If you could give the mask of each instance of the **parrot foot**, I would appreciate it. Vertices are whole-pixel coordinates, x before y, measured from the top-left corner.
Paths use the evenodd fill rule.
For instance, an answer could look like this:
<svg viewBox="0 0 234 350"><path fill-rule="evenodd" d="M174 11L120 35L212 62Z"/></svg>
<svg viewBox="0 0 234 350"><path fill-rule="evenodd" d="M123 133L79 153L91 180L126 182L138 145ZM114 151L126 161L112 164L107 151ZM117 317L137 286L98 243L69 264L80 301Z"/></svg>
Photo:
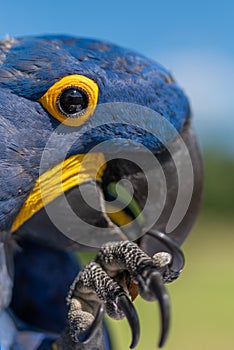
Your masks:
<svg viewBox="0 0 234 350"><path fill-rule="evenodd" d="M174 267L183 261L183 256L178 246L169 240L167 243L171 253L163 252L157 253L152 259L140 249L138 245L130 241L112 242L103 245L97 255L96 259L83 268L76 278L72 285L67 299L69 308L67 330L74 344L79 344L79 347L74 347L74 349L93 349L91 343L95 341L96 346L101 337L102 322L106 312L112 319L121 319L126 317L129 323L132 333L132 340L130 348L134 348L138 343L140 335L140 327L137 313L129 297L130 295L134 299L138 293L147 301L153 301L158 300L161 314L161 333L159 343L159 347L163 346L166 340L168 334L170 318L170 304L168 294L164 284L165 282L169 282L178 277L179 273ZM157 238L163 240L165 235L160 234ZM101 344L98 348L102 349Z"/></svg>
<svg viewBox="0 0 234 350"><path fill-rule="evenodd" d="M106 311L110 317L116 319L123 319L126 315L132 330L132 339L131 348L135 347L139 338L139 323L136 311L132 303L128 297L128 294L121 285L120 285L106 273L106 272L95 260L85 267L78 275L72 285L67 299L69 308L68 317L68 327L73 343L79 343L86 344L97 338L96 334L102 327L102 322ZM86 349L91 349L90 345ZM98 336L100 337L100 332Z"/></svg>
<svg viewBox="0 0 234 350"><path fill-rule="evenodd" d="M151 258L141 250L137 244L129 241L123 241L121 242L114 242L104 245L99 252L96 259L109 275L113 276L115 279L118 275L117 272L125 270L128 272L130 280L137 286L138 291L142 298L148 301L153 301L158 300L160 308L162 329L159 343L159 347L163 346L166 340L168 334L170 317L170 304L168 294L164 285L163 274L161 273L168 269L166 264L170 262L170 258L165 264L165 257L163 256L157 255L157 259ZM129 291L131 296L131 284ZM140 338L138 334L137 339Z"/></svg>

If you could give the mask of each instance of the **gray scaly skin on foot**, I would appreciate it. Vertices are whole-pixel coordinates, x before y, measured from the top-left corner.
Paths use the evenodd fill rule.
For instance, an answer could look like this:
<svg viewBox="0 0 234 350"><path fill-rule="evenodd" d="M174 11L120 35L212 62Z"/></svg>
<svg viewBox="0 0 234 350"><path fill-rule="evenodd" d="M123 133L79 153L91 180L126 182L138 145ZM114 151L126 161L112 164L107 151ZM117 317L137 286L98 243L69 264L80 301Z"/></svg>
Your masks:
<svg viewBox="0 0 234 350"><path fill-rule="evenodd" d="M141 296L146 300L150 301L159 300L161 312L162 324L162 332L159 346L162 346L167 336L169 324L169 300L163 283L174 280L179 274L175 275L165 263L164 257L159 255L157 261L151 258L140 249L137 244L129 241L123 241L121 242L110 242L102 247L97 255L96 259L87 265L78 275L71 287L68 298L68 303L69 307L67 328L58 342L59 349L65 349L69 345L68 349L82 349L91 350L96 349L98 343L98 349L103 349L102 340L103 342L102 329L102 324L103 316L95 325L95 330L84 340L89 329L94 323L99 312L100 305L104 303L107 314L114 319L121 319L126 315L129 321L132 331L132 338L131 348L135 347L139 339L139 323L136 312L128 298L129 294L126 283L128 276L137 285ZM129 307L122 309L121 299L128 300ZM127 274L122 274L124 270Z"/></svg>

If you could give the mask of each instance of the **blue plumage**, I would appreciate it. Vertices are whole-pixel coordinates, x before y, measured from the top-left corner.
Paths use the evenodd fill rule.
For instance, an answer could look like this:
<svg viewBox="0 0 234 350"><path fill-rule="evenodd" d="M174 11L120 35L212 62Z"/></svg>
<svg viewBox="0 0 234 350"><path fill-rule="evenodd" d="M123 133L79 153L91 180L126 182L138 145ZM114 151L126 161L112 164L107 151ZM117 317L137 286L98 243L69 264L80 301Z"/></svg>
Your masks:
<svg viewBox="0 0 234 350"><path fill-rule="evenodd" d="M49 37L18 39L6 54L0 67L0 87L9 88L13 93L35 101L42 96L52 84L62 77L71 74L82 74L97 82L100 90L99 97L99 104L111 102L121 102L136 103L150 108L160 113L170 120L180 132L189 111L188 102L182 91L173 80L169 72L160 65L134 52L114 45L93 40L61 36Z"/></svg>
<svg viewBox="0 0 234 350"><path fill-rule="evenodd" d="M157 63L135 52L103 41L65 36L44 36L10 39L0 42L0 241L12 233L23 250L15 256L16 271L12 307L18 316L31 325L48 331L61 332L65 322L65 295L78 267L76 261L63 251L70 248L83 249L87 246L97 247L104 242L125 239L135 240L140 247L128 242L116 250L105 251L109 259L104 259L97 276L92 275L93 267L88 272L87 282L84 273L84 290L91 288L91 296L96 282L100 290L94 292L100 297L102 292L107 296L103 300L110 309L107 290L110 286L104 266L111 264L116 254L123 253L120 277L131 294L130 273L145 259L144 250L151 256L168 246L153 240L151 235L147 236L163 191L165 205L155 228L166 232L166 226L177 198L177 191L187 191L188 182L193 180L191 204L172 235L180 245L187 235L198 210L200 199L202 177L201 162L195 138L190 127L190 112L188 99L167 70ZM133 190L133 201L120 211L123 219L132 221L147 206L143 220L124 228L108 212L108 201L111 197L110 188L121 180L127 180L120 186L124 203L129 190ZM178 133L182 136L186 150L196 165L193 179L188 176L186 183L180 184L177 178L175 159L183 164L184 151L178 141ZM69 183L64 192L67 202L63 202L59 184L52 181L59 174L53 170L56 165L63 164L65 157L74 164L67 162L67 178L62 180L62 185ZM159 300L163 320L161 344L166 340L169 316L164 296L164 286L159 280L160 291ZM77 182L77 173L86 171L79 164L81 157L89 152L96 152L86 175L81 182ZM40 200L43 195L36 185L44 174L48 176L44 181L49 199L46 203ZM72 76L78 77L84 85L62 85L61 81ZM92 167L100 167L100 156L105 165L100 172L100 177L95 177ZM80 120L79 126L67 123L61 124L64 118ZM134 262L125 277L122 262L128 263ZM55 216L68 230L64 233L53 219ZM156 181L151 181L151 188L147 181L153 167ZM146 299L153 290L144 281L142 289L147 288ZM156 161L162 166L166 178L155 168ZM68 112L80 107L83 103L84 107L81 114ZM122 298L122 311L117 299L115 308L126 314ZM146 205L149 192L154 194L155 201L151 199L150 205ZM137 321L133 309L129 309L134 321L137 334ZM48 91L52 91L53 97L46 101ZM87 195L88 203L82 196L82 191ZM148 276L149 271L142 269L144 276ZM92 339L94 348L101 347ZM38 349L47 346L48 339ZM108 284L102 290L102 281ZM52 90L61 83L62 88ZM67 205L72 209L67 215ZM74 220L73 212L80 220ZM138 154L142 162L137 163ZM129 181L133 189L127 188ZM127 293L124 303L128 303ZM91 300L89 310L95 300ZM136 335L133 345L137 343ZM84 296L82 303L87 301ZM12 257L9 252L9 262ZM167 187L165 191L164 179Z"/></svg>
<svg viewBox="0 0 234 350"><path fill-rule="evenodd" d="M71 74L82 74L96 81L99 87L99 96L98 105L115 102L132 103L149 108L163 115L180 133L189 115L189 105L186 97L181 89L172 79L169 72L160 65L136 53L111 44L89 39L75 38L67 36L43 36L45 37L19 38L1 46L0 57L0 177L5 179L0 190L0 230L9 230L13 219L32 188L39 173L41 155L48 139L53 131L59 124L40 104L37 100L46 92L48 88L61 78ZM117 122L111 106L103 119L109 123L83 133L83 128L80 137L77 129L77 140L73 145L70 154L85 153L98 143L118 137L122 138L120 147L129 149L129 141L140 143L155 152L160 151L161 143L151 133L144 130L146 125L153 134L160 129L160 125L154 121L154 117L147 116L140 116L133 112L130 118L131 125L127 126ZM53 158L47 168L59 162L60 153L56 143L53 150ZM89 129L96 125L95 115L88 121ZM163 125L162 135L170 141L171 135L167 136L167 131ZM63 148L63 139L61 135L59 145ZM118 139L113 148L118 151Z"/></svg>

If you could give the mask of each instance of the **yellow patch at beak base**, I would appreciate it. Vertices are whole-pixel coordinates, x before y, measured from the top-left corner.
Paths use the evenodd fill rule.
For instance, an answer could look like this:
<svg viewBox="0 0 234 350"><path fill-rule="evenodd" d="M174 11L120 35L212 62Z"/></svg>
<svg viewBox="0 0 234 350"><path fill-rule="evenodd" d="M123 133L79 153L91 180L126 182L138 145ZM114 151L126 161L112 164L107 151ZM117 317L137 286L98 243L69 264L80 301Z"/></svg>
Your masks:
<svg viewBox="0 0 234 350"><path fill-rule="evenodd" d="M41 175L36 182L33 189L26 200L11 227L11 233L13 233L25 222L46 205L65 192L78 185L92 179L97 181L101 181L103 173L106 167L105 159L103 153L88 153L87 155L83 154L74 155L70 157Z"/></svg>

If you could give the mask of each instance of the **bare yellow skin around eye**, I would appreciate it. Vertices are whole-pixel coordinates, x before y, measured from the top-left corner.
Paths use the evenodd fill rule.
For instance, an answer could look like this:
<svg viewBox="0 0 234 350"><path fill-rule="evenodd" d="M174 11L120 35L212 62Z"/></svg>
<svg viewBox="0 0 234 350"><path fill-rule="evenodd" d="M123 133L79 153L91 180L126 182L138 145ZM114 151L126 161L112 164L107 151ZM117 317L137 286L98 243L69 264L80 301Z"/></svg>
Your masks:
<svg viewBox="0 0 234 350"><path fill-rule="evenodd" d="M86 77L81 75L76 74L74 75L66 76L61 79L48 89L46 93L38 100L46 110L55 118L61 122L69 126L81 126L93 114L97 104L98 98L98 85L92 80ZM87 93L89 102L86 111L81 115L74 118L70 118L66 116L60 112L57 106L57 99L64 89L75 86L83 90Z"/></svg>

